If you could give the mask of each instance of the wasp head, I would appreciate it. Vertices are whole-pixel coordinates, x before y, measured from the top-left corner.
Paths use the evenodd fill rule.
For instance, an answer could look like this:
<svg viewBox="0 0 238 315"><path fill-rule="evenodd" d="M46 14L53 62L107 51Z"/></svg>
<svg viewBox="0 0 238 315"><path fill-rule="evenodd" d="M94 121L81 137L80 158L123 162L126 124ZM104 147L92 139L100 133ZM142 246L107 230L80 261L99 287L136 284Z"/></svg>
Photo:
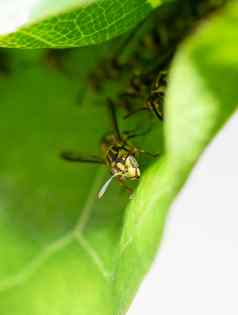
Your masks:
<svg viewBox="0 0 238 315"><path fill-rule="evenodd" d="M109 178L109 180L105 183L101 189L98 194L98 198L101 198L104 194L111 182L113 178L118 177L120 178L134 180L139 179L140 175L140 171L139 166L137 161L133 155L128 155L128 156L116 161L112 170L113 175Z"/></svg>
<svg viewBox="0 0 238 315"><path fill-rule="evenodd" d="M140 171L139 166L137 161L133 155L129 154L128 156L124 157L122 157L116 161L112 170L113 174L120 176L120 177L128 179L133 180L139 179L140 175Z"/></svg>

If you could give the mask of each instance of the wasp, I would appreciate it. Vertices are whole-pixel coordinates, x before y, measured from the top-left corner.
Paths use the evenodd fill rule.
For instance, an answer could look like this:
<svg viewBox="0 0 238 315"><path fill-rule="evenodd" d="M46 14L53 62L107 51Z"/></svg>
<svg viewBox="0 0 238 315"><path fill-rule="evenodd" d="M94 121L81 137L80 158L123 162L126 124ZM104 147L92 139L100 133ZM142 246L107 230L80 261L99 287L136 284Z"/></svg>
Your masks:
<svg viewBox="0 0 238 315"><path fill-rule="evenodd" d="M106 81L115 80L119 77L121 72L124 70L125 66L124 64L120 63L119 59L115 57L109 60L103 60L97 67L94 72L89 75L89 79L90 85L94 91L99 91L101 90L103 85Z"/></svg>
<svg viewBox="0 0 238 315"><path fill-rule="evenodd" d="M168 70L174 54L174 50L170 49L148 72L134 73L129 82L129 85L125 92L119 94L118 99L118 105L126 109L127 113L124 118L128 118L136 113L143 111L149 111L155 115L159 120L163 121L164 117L164 109L163 111L164 100L167 84Z"/></svg>
<svg viewBox="0 0 238 315"><path fill-rule="evenodd" d="M159 73L155 78L147 76L141 76L135 77L131 80L129 90L128 88L127 92L120 95L120 99L122 103L124 108L128 109L128 114L124 117L127 118L139 112L144 111L149 111L155 115L159 120L163 121L164 117L164 112L163 108L166 89L167 83L167 71L164 70L159 72ZM136 103L136 99L137 100L144 105L133 109L132 103Z"/></svg>
<svg viewBox="0 0 238 315"><path fill-rule="evenodd" d="M146 20L144 20L136 26L126 37L122 37L115 49L113 47L109 50L113 50L113 56L104 59L99 63L94 71L90 74L89 79L90 84L93 90L97 91L101 90L104 84L108 81L112 80L117 81L122 79L124 74L128 74L136 68L143 68L145 62L144 58L143 53L146 47L144 47L145 43L138 42L137 34L140 34L143 28L144 24L146 24ZM135 47L131 48L131 44L134 44Z"/></svg>
<svg viewBox="0 0 238 315"><path fill-rule="evenodd" d="M122 60L122 56L124 51L127 47L129 45L130 41L135 35L135 31L133 31L122 41L116 49L112 57L104 59L98 64L96 68L89 76L89 81L91 86L94 91L100 91L106 82L112 80L119 80L125 72L129 71L133 67L131 60Z"/></svg>
<svg viewBox="0 0 238 315"><path fill-rule="evenodd" d="M117 178L122 185L131 193L131 189L125 185L125 180L130 180L134 181L139 179L141 175L140 167L137 159L140 153L143 153L155 158L159 154L153 154L140 149L134 146L130 141L130 139L144 134L137 134L129 132L126 132L122 134L120 133L117 120L115 108L114 104L112 100L108 99L108 106L112 120L114 132L106 134L102 139L101 143L101 147L102 157L92 156L84 156L80 154L72 152L62 152L61 157L65 160L71 162L91 163L104 165L110 170L111 174L110 178L106 182L102 187L98 193L98 197L99 199L103 196L110 184L113 179Z"/></svg>

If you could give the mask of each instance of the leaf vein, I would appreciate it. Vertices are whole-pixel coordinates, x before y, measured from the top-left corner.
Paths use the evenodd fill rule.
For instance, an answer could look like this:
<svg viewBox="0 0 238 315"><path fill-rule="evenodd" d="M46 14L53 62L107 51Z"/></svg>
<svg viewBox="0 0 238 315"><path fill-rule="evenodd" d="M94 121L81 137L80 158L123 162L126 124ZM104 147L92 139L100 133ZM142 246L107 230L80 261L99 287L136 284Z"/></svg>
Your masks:
<svg viewBox="0 0 238 315"><path fill-rule="evenodd" d="M81 233L77 233L77 235L75 235L76 240L78 241L80 245L85 251L92 260L94 264L95 264L102 275L105 279L110 280L112 277L112 272L108 271L103 262L96 251L90 244L83 236Z"/></svg>
<svg viewBox="0 0 238 315"><path fill-rule="evenodd" d="M48 258L68 245L74 240L73 235L72 233L67 234L61 238L55 241L42 251L42 253L34 259L28 264L26 268L23 268L23 270L17 274L9 277L1 282L0 283L0 292L7 290L20 285L22 284L30 278L42 265Z"/></svg>

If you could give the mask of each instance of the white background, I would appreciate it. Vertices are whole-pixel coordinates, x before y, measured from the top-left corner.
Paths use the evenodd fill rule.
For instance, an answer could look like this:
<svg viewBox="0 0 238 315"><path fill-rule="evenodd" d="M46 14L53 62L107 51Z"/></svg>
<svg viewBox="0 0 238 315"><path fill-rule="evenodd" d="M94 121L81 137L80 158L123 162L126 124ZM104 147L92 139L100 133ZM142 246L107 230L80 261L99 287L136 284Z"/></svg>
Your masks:
<svg viewBox="0 0 238 315"><path fill-rule="evenodd" d="M155 261L151 271L143 283L127 315L181 315L225 315L238 315L238 113L228 123L202 156L190 179L171 210L161 249Z"/></svg>

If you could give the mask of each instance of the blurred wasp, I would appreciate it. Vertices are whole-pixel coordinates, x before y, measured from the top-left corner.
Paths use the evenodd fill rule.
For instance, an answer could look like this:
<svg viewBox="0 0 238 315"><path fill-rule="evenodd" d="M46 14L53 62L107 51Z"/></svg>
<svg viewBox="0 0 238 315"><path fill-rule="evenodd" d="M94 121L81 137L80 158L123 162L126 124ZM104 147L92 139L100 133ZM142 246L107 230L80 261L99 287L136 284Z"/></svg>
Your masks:
<svg viewBox="0 0 238 315"><path fill-rule="evenodd" d="M171 48L161 57L158 62L152 66L147 72L142 72L134 73L130 79L129 84L125 92L119 93L117 105L123 108L127 111L127 113L124 118L128 118L136 113L144 111L148 111L154 114L159 120L163 121L164 117L164 109L163 111L164 100L167 84L167 79L168 69L172 60L174 54L174 50L175 49Z"/></svg>
<svg viewBox="0 0 238 315"><path fill-rule="evenodd" d="M157 36L156 38L150 34L151 25L147 25L149 21L148 20L144 20L136 26L127 36L122 38L116 48L117 49L113 49L113 54L111 57L103 59L97 66L94 71L90 74L89 79L91 87L95 90L100 90L104 84L108 81L113 80L117 81L122 79L125 72L127 75L134 71L141 70L148 66L151 62L151 58L158 57L158 49ZM138 35L143 37L141 39L138 38Z"/></svg>
<svg viewBox="0 0 238 315"><path fill-rule="evenodd" d="M6 51L7 50L1 49L0 50L0 75L6 76L10 74L12 69L11 68L11 64L10 59Z"/></svg>
<svg viewBox="0 0 238 315"><path fill-rule="evenodd" d="M122 56L124 52L135 35L138 28L135 28L128 36L121 41L116 49L113 53L113 56L108 58L103 59L97 66L93 72L89 76L89 80L92 90L98 91L102 89L104 83L111 80L117 80L121 78L124 72L130 70L133 65L133 60L122 60Z"/></svg>
<svg viewBox="0 0 238 315"><path fill-rule="evenodd" d="M150 88L147 87L147 95L143 103L143 106L135 109L129 112L125 117L126 118L130 117L136 113L143 111L149 111L153 113L159 120L163 121L164 117L164 112L163 107L165 94L167 83L167 70L166 72L165 70L160 72L152 82ZM127 96L133 97L133 94L127 94ZM134 98L135 96L139 97L141 95L137 94L134 94ZM146 89L144 88L139 88L144 91ZM138 90L137 88L137 92L138 94Z"/></svg>
<svg viewBox="0 0 238 315"><path fill-rule="evenodd" d="M47 49L42 56L42 60L44 64L45 64L52 70L58 71L59 72L70 77L72 76L72 74L69 70L67 66L67 62L69 59L71 55L70 55L73 50L72 48L62 49L56 49L50 48L52 49Z"/></svg>
<svg viewBox="0 0 238 315"><path fill-rule="evenodd" d="M116 177L122 185L123 184L127 190L131 193L131 189L125 185L125 180L138 180L141 174L139 165L137 159L138 155L142 153L146 154L154 158L158 156L158 154L153 154L140 149L134 146L129 140L132 138L143 135L144 133L137 134L128 132L121 134L119 130L114 103L108 98L108 106L112 120L114 132L107 134L102 138L101 147L102 153L102 157L92 156L83 156L83 155L71 152L62 152L61 157L65 160L71 162L78 162L87 163L102 164L106 165L113 175L107 180L98 193L98 197L99 199L103 196L111 182Z"/></svg>
<svg viewBox="0 0 238 315"><path fill-rule="evenodd" d="M139 112L148 111L155 115L159 120L163 121L164 117L164 109L163 111L164 100L167 84L167 70L162 70L156 75L141 75L135 76L131 79L129 87L126 92L120 94L118 104L119 106L124 108L128 112L125 116L125 120L126 119Z"/></svg>

